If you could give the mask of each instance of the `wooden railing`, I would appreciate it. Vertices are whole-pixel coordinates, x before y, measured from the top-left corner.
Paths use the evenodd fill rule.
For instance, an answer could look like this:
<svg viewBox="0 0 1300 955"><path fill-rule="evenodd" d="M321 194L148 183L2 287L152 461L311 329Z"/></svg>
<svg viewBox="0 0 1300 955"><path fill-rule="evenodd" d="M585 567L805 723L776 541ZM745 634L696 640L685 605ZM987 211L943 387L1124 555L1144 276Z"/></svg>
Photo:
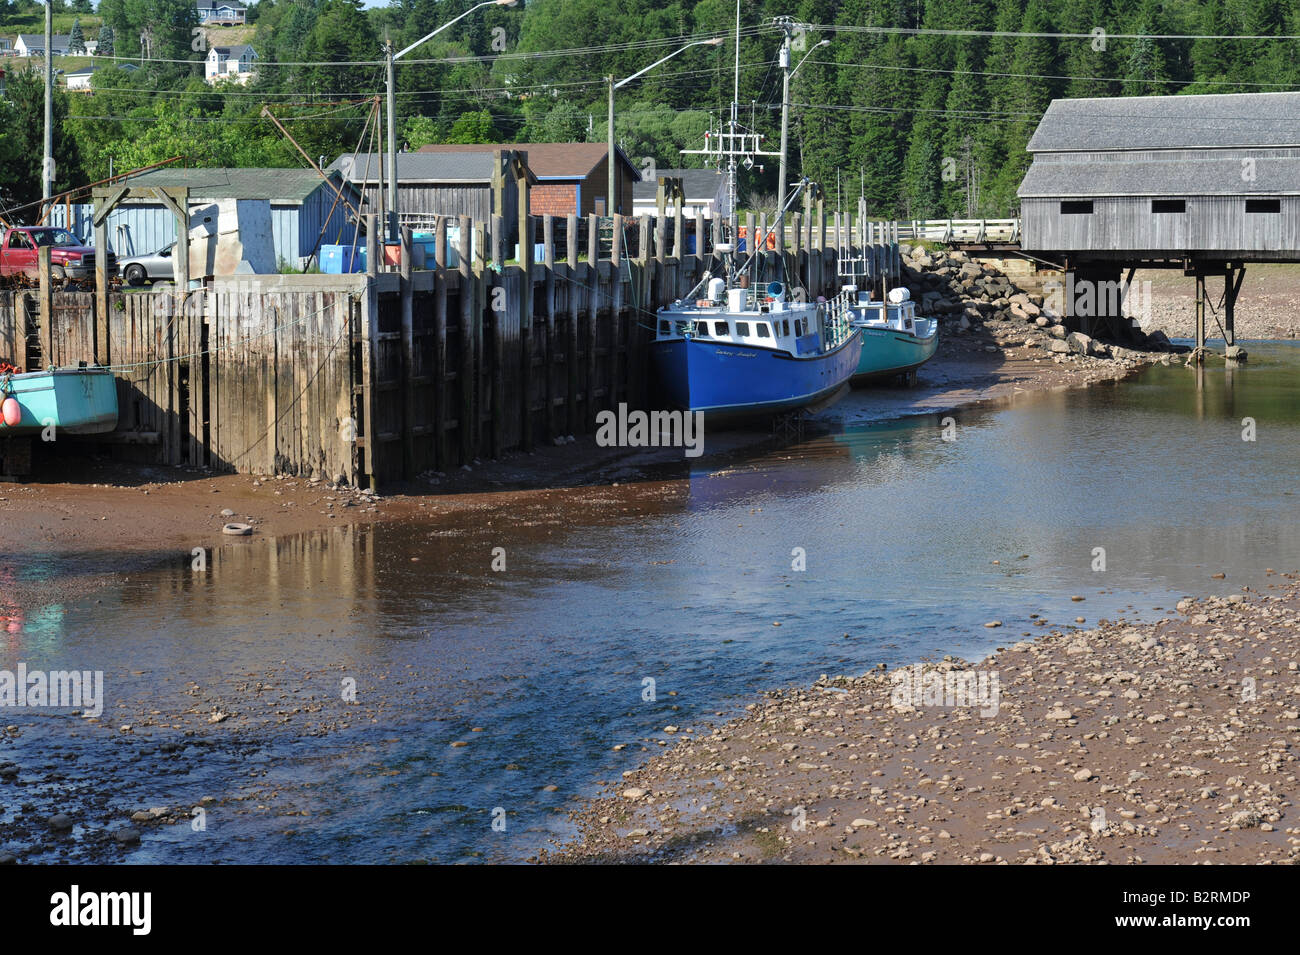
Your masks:
<svg viewBox="0 0 1300 955"><path fill-rule="evenodd" d="M900 221L898 225L899 240L925 240L949 243L985 243L990 242L1013 243L1019 242L1021 224L1018 218L1004 219L953 219Z"/></svg>

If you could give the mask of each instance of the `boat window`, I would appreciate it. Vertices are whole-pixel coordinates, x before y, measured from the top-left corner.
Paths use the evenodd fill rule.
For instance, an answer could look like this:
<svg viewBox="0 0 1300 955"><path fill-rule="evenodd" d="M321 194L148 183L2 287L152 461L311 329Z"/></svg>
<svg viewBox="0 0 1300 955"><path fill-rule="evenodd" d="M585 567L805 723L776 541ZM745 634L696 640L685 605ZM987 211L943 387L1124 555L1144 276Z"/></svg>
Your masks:
<svg viewBox="0 0 1300 955"><path fill-rule="evenodd" d="M800 319L795 319L795 333L796 337L803 337L804 333L804 322Z"/></svg>
<svg viewBox="0 0 1300 955"><path fill-rule="evenodd" d="M715 324L715 337L724 337L728 335L728 323L724 321L717 321Z"/></svg>
<svg viewBox="0 0 1300 955"><path fill-rule="evenodd" d="M660 334L669 334L670 328L670 323L666 320L661 320L659 323L659 330Z"/></svg>
<svg viewBox="0 0 1300 955"><path fill-rule="evenodd" d="M790 332L789 321L788 319L782 321L782 336L789 336Z"/></svg>
<svg viewBox="0 0 1300 955"><path fill-rule="evenodd" d="M749 324L746 322L736 322L736 335L740 337L748 337L750 333L749 328Z"/></svg>
<svg viewBox="0 0 1300 955"><path fill-rule="evenodd" d="M695 329L697 335L708 336L708 323L704 321L695 322Z"/></svg>
<svg viewBox="0 0 1300 955"><path fill-rule="evenodd" d="M757 334L759 338L770 338L771 336L769 325L765 322L761 323L757 323L756 328Z"/></svg>

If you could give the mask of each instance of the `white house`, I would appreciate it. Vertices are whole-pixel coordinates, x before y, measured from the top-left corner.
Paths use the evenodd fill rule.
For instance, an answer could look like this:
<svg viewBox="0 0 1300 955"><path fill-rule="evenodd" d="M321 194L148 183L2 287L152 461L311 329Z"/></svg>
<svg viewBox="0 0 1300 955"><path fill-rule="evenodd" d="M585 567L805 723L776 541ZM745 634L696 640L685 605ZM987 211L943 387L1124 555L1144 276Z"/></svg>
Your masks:
<svg viewBox="0 0 1300 955"><path fill-rule="evenodd" d="M44 55L44 34L19 34L14 46L14 51L17 56L27 57ZM52 53L57 56L68 54L69 34L56 34L52 36Z"/></svg>
<svg viewBox="0 0 1300 955"><path fill-rule="evenodd" d="M215 26L219 25L226 26L244 25L246 21L246 6L233 0L195 0L200 24Z"/></svg>
<svg viewBox="0 0 1300 955"><path fill-rule="evenodd" d="M69 91L75 91L92 92L92 78L95 73L105 69L120 69L127 72L136 72L139 68L134 64L129 62L106 66L89 65L77 70L65 73L66 87Z"/></svg>
<svg viewBox="0 0 1300 955"><path fill-rule="evenodd" d="M224 81L245 84L254 76L253 64L258 56L252 46L241 44L228 46L215 46L210 48L205 63L205 78L209 85Z"/></svg>
<svg viewBox="0 0 1300 955"><path fill-rule="evenodd" d="M91 92L91 77L96 70L95 66L87 66L80 69L65 73L66 87L69 91L78 90Z"/></svg>
<svg viewBox="0 0 1300 955"><path fill-rule="evenodd" d="M654 176L633 184L633 216L654 215L657 211L657 177L671 177L681 179L684 193L683 214L686 219L693 219L698 211L703 213L706 219L728 215L725 177L718 170L702 169L659 169ZM666 210L670 216L673 212L674 204L669 202Z"/></svg>

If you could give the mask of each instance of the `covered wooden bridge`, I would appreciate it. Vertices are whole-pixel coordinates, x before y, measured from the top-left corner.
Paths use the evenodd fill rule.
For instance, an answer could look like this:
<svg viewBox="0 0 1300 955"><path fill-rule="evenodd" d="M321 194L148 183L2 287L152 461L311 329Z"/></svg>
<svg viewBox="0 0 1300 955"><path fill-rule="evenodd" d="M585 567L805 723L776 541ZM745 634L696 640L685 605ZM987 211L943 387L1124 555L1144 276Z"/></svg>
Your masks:
<svg viewBox="0 0 1300 955"><path fill-rule="evenodd" d="M1122 332L1127 323L1117 302L1126 298L1136 268L1179 268L1196 282L1197 348L1205 348L1208 277L1223 280L1222 329L1230 357L1245 357L1235 344L1234 309L1248 262L1300 262L1300 92L1053 100L1027 147L1034 158L1020 188L1023 251L1060 267L1068 274L1067 317L1082 330ZM1119 295L1098 294L1097 288L1119 289Z"/></svg>

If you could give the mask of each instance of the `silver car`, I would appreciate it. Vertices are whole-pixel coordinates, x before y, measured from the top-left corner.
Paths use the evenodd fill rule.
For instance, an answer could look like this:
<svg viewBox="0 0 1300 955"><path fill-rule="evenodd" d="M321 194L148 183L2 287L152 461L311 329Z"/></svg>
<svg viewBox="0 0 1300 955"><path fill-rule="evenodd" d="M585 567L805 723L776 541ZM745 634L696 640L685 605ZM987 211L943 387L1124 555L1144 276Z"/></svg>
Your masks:
<svg viewBox="0 0 1300 955"><path fill-rule="evenodd" d="M173 243L154 252L145 254L120 256L117 261L119 269L125 283L131 286L140 286L162 280L171 281L174 277L172 258L175 244Z"/></svg>

